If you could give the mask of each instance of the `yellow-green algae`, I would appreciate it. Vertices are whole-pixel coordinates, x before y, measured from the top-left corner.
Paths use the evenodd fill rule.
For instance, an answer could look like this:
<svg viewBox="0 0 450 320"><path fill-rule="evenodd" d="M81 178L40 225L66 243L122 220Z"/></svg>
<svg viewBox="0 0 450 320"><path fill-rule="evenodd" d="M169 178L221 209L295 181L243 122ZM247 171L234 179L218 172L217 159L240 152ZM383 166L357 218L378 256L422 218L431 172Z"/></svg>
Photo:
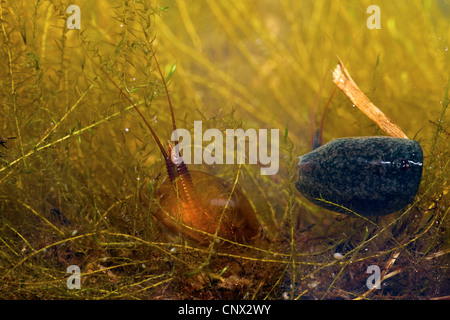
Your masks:
<svg viewBox="0 0 450 320"><path fill-rule="evenodd" d="M12 137L0 160L0 297L10 299L108 299L112 298L153 299L196 298L203 299L368 298L373 299L438 298L449 294L449 151L448 98L450 59L450 15L446 0L380 2L381 29L369 30L366 25L368 1L116 1L76 1L81 11L81 30L69 30L66 26L68 1L1 1L0 13L2 49L0 55L1 114L0 137ZM148 48L152 45L167 73L177 64L169 85L179 127L192 129L194 119L203 121L204 128L278 128L281 134L280 149L281 169L276 176L260 176L257 165L190 166L233 181L239 172L239 185L257 211L268 241L260 246L231 252L213 252L167 236L137 201L140 188L150 179L155 191L165 174L164 164L152 138L137 115L86 55L101 63L123 89L127 90L154 126L162 141L167 141L171 132L168 109ZM343 60L363 92L412 138L419 140L424 150L424 176L415 204L403 211L375 220L344 217L308 204L295 189L297 157L311 150L313 132L332 89L331 72L339 57ZM324 142L340 137L383 134L339 92L333 99L324 126ZM366 269L374 264L386 271L382 289L368 292ZM67 290L67 266L75 264L82 270L81 290Z"/></svg>

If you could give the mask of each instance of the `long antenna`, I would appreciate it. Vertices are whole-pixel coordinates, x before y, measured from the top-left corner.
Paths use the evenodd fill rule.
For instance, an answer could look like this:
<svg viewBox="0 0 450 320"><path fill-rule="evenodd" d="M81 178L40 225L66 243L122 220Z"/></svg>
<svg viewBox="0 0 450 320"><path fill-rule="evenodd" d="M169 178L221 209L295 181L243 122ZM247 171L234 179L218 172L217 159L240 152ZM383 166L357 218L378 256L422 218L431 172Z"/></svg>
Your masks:
<svg viewBox="0 0 450 320"><path fill-rule="evenodd" d="M152 53L154 59L158 70L165 89L167 99L169 106L170 111L172 120L172 125L174 134L176 135L176 126L173 108L169 94L167 85L165 79L163 75L155 53L152 47L150 47L150 49ZM178 140L179 139L175 139L175 144L177 144Z"/></svg>
<svg viewBox="0 0 450 320"><path fill-rule="evenodd" d="M89 54L86 54L91 61L96 67L102 71L109 80L117 89L120 93L123 96L127 99L137 112L144 122L150 131L160 150L166 160L170 158L169 157L161 142L156 134L156 133L152 127L144 116L140 111L138 108L128 95L126 95L123 91L116 83L106 71L100 66L91 58ZM173 112L171 107L172 119L173 117ZM163 79L164 83L166 82ZM167 89L166 87L166 91L167 93Z"/></svg>

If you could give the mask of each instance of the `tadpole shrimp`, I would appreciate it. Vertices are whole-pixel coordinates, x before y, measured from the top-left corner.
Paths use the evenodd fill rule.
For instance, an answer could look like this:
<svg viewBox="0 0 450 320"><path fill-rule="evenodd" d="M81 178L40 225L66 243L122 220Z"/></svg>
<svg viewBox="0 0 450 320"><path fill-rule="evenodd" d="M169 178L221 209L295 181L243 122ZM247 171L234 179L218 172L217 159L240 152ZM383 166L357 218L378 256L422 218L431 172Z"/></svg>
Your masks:
<svg viewBox="0 0 450 320"><path fill-rule="evenodd" d="M178 150L177 141L173 147L169 143L167 152L153 128L132 100L117 84L108 73L93 61L92 61L106 76L119 92L134 108L148 128L158 147L164 159L167 176L156 193L156 200L159 200L159 205L156 209L156 203L150 194L148 185L140 191L140 203L151 212L169 231L202 245L206 245L217 239L221 238L232 242L250 244L257 240L261 234L261 229L254 210L249 201L238 187L231 186L221 179L210 174L200 171L189 170ZM162 72L155 54L152 48L153 58L164 88L170 113L173 130L176 132L175 116L166 81Z"/></svg>

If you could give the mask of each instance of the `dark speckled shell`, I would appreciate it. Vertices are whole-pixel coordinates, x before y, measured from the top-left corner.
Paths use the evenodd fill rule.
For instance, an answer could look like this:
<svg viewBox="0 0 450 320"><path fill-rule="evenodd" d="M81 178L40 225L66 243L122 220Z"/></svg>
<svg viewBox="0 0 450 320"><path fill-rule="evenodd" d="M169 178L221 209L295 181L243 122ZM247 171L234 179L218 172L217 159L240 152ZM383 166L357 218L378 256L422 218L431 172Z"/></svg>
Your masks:
<svg viewBox="0 0 450 320"><path fill-rule="evenodd" d="M401 209L412 203L420 185L423 163L423 153L420 144L413 140L388 137L357 137L336 139L300 157L299 166L299 178L295 185L302 195L319 206L337 212L351 214L351 212L340 207L345 207L363 216L386 215ZM318 199L322 199L339 205L330 204Z"/></svg>

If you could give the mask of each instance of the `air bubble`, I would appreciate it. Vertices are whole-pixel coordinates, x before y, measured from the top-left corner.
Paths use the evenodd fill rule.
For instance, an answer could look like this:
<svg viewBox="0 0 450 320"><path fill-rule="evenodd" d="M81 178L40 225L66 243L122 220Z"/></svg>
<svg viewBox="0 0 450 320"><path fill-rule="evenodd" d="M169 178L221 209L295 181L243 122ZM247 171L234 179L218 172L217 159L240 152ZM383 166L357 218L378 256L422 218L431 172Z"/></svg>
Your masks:
<svg viewBox="0 0 450 320"><path fill-rule="evenodd" d="M340 253L336 252L337 253L333 253L335 254L333 255L335 259L340 260L341 260L345 257Z"/></svg>

